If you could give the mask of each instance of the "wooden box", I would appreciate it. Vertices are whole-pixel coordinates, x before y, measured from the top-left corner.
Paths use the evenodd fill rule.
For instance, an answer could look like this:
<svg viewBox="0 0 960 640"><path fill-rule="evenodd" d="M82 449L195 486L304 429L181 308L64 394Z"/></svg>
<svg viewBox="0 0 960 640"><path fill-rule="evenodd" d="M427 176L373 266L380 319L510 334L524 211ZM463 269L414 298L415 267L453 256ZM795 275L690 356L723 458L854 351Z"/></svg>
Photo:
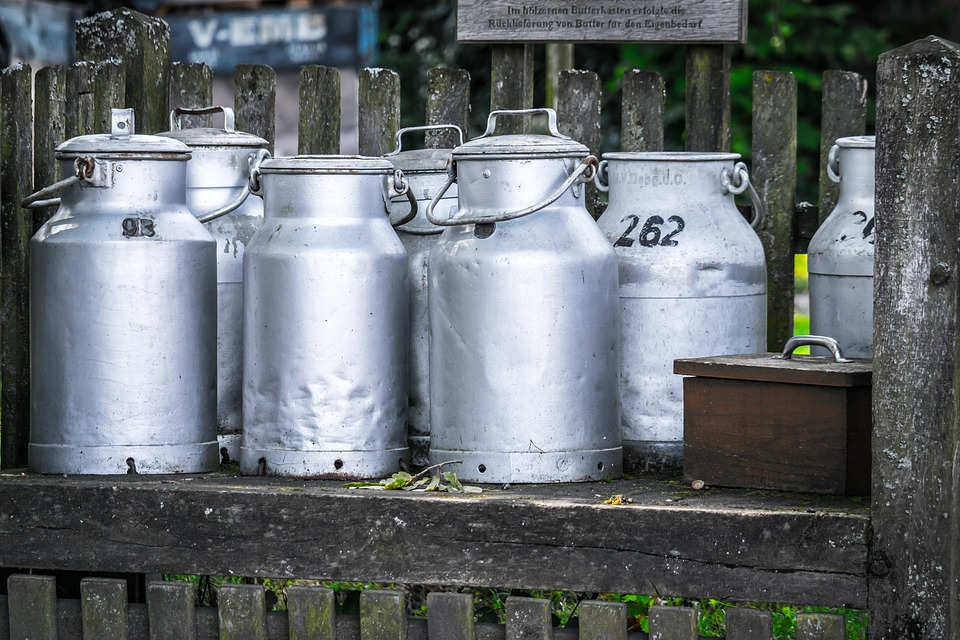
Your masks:
<svg viewBox="0 0 960 640"><path fill-rule="evenodd" d="M701 480L708 485L854 495L869 495L871 478L871 361L836 362L830 357L804 356L780 359L771 353L675 360L674 373L692 377L684 378L684 476L687 481Z"/></svg>

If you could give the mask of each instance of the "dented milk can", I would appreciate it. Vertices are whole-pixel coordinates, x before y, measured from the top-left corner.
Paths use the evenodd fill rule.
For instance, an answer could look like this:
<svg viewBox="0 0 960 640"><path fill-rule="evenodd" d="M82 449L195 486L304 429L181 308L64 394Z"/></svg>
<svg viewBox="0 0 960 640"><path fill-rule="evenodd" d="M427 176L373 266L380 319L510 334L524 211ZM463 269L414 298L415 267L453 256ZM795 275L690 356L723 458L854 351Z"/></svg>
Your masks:
<svg viewBox="0 0 960 640"><path fill-rule="evenodd" d="M192 156L187 166L187 202L192 211L207 227L217 244L217 423L221 457L225 463L238 457L242 424L241 411L242 389L242 269L244 249L263 220L263 205L260 197L250 197L249 175L251 168L269 156L267 141L257 136L235 130L233 110L227 107L214 106L198 109L177 108L170 112L170 130L159 135L179 140L192 149ZM213 114L223 112L224 128L180 128L180 116Z"/></svg>
<svg viewBox="0 0 960 640"><path fill-rule="evenodd" d="M749 189L754 202L754 228L762 222L762 208L737 153L653 152L605 153L596 182L601 191L609 189L609 205L597 221L619 258L622 353L620 384L624 454L629 467L653 470L679 469L683 459L682 378L673 374L674 359L715 355L764 352L766 343L766 267L761 241L734 204L734 195Z"/></svg>
<svg viewBox="0 0 960 640"><path fill-rule="evenodd" d="M397 132L395 150L385 156L397 168L402 170L418 203L417 217L395 228L408 254L410 283L410 385L408 391L408 439L413 465L426 466L430 434L429 395L429 328L427 272L429 251L436 243L444 227L432 224L426 217L426 208L432 198L445 185L449 172L452 149L425 149L403 150L402 143L403 135L410 132L451 129L456 132L462 145L464 136L457 125L443 124L404 128ZM436 208L435 215L446 219L458 207L457 189L455 183L446 192ZM395 196L391 201L391 211L397 218L408 210L409 204L404 196Z"/></svg>
<svg viewBox="0 0 960 640"><path fill-rule="evenodd" d="M550 109L491 112L485 134L454 149L449 185L459 184L459 208L451 215L434 213L445 192L436 193L427 214L432 223L447 227L431 252L429 264L431 463L464 460L453 468L461 479L483 482L556 482L593 480L620 476L622 467L617 390L618 345L616 256L584 206L584 185L595 173L597 162L586 147L557 132L556 113ZM498 117L547 113L550 135L493 135Z"/></svg>
<svg viewBox="0 0 960 640"><path fill-rule="evenodd" d="M192 214L186 202L186 170L191 150L181 142L161 137L134 134L133 110L114 110L111 134L85 135L65 141L55 152L63 175L71 176L28 198L24 206L43 206L57 202L38 199L62 190L59 211L37 231L30 243L31 292L31 417L29 464L38 472L97 474L201 472L217 468L216 416L216 245L203 225Z"/></svg>
<svg viewBox="0 0 960 640"><path fill-rule="evenodd" d="M837 204L810 241L808 252L811 333L833 337L846 355L856 358L872 358L873 306L873 268L874 250L875 136L858 136L838 139L831 149L828 158L828 176L840 185ZM818 349L813 353L826 354L826 350Z"/></svg>
<svg viewBox="0 0 960 640"><path fill-rule="evenodd" d="M240 459L242 472L310 477L379 478L397 471L407 452L406 436L408 324L408 270L406 253L387 216L390 196L409 192L403 176L387 160L358 156L298 156L264 161L260 169L265 209L264 223L247 246L244 261L243 432ZM410 193L410 209L415 213L416 201Z"/></svg>

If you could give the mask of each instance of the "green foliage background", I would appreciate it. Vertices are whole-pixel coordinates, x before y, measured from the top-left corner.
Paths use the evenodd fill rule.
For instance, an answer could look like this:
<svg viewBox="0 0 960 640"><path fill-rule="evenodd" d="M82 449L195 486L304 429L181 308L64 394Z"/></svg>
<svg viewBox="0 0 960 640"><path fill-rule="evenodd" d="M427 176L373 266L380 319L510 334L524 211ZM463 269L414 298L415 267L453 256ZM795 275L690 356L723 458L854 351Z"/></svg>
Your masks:
<svg viewBox="0 0 960 640"><path fill-rule="evenodd" d="M752 71L760 69L790 70L797 77L799 109L798 127L799 199L816 201L821 75L825 69L854 70L869 77L872 95L876 58L882 52L934 32L957 39L957 18L953 17L953 0L926 0L922 6L904 2L814 2L810 0L750 0L748 45L734 47L731 79L733 150L750 158ZM458 66L471 71L473 135L479 133L489 107L489 46L455 44L455 0L422 0L417 4L386 1L381 8L380 65L397 70L401 75L403 98L402 125L421 124L424 118L425 71L434 66ZM605 136L601 152L619 149L619 109L621 76L631 68L654 69L663 75L667 89L665 144L668 149L683 149L684 47L668 45L576 45L575 67L598 72L604 87L603 129ZM538 46L535 104L543 104L544 46Z"/></svg>

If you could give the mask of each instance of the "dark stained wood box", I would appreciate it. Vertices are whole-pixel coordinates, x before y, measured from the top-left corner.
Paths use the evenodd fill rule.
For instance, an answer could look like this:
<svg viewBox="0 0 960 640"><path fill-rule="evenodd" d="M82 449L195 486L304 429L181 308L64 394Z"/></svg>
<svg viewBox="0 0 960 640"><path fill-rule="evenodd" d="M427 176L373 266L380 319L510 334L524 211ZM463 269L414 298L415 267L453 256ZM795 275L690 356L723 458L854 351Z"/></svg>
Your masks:
<svg viewBox="0 0 960 640"><path fill-rule="evenodd" d="M707 485L853 495L870 494L871 456L871 393L872 361L866 360L838 363L830 357L804 356L782 359L768 353L675 360L674 373L690 377L684 378L684 477L689 481L701 480Z"/></svg>

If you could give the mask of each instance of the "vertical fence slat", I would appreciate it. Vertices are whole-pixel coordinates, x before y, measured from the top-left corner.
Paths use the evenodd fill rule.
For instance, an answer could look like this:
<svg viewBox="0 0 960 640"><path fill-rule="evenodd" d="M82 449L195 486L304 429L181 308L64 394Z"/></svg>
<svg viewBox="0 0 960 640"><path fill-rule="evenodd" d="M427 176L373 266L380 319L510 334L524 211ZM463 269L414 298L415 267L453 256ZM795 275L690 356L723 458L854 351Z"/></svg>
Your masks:
<svg viewBox="0 0 960 640"><path fill-rule="evenodd" d="M504 44L491 47L491 99L490 110L507 109L524 109L533 107L534 69L534 49L532 44ZM498 133L502 134L521 133L529 130L529 118L522 117L498 119Z"/></svg>
<svg viewBox="0 0 960 640"><path fill-rule="evenodd" d="M236 129L262 137L268 141L270 153L274 153L275 133L276 84L276 75L273 69L267 65L253 64L243 64L235 66L234 77L234 104Z"/></svg>
<svg viewBox="0 0 960 640"><path fill-rule="evenodd" d="M602 101L600 80L597 74L591 71L567 70L559 73L558 84L559 93L557 102L558 126L560 131L587 146L592 154L599 154L601 139L601 107ZM585 202L588 210L595 218L600 214L600 208L595 185L591 182L585 188Z"/></svg>
<svg viewBox="0 0 960 640"><path fill-rule="evenodd" d="M553 635L552 620L549 601L544 599L511 596L507 599L505 607L506 621L505 636L506 640L552 640Z"/></svg>
<svg viewBox="0 0 960 640"><path fill-rule="evenodd" d="M472 594L466 593L440 592L433 592L428 594L427 600L428 628L428 637L446 640L474 640L475 634L473 599Z"/></svg>
<svg viewBox="0 0 960 640"><path fill-rule="evenodd" d="M341 121L341 82L339 69L331 67L316 65L301 66L299 77L298 154L340 154Z"/></svg>
<svg viewBox="0 0 960 640"><path fill-rule="evenodd" d="M66 130L65 134L66 138L93 133L95 115L93 86L96 68L96 63L88 61L79 61L72 64L67 71L67 78L66 113L65 122Z"/></svg>
<svg viewBox="0 0 960 640"><path fill-rule="evenodd" d="M957 354L960 350L958 295L960 204L957 169L960 164L960 86L960 45L931 36L879 56L878 70L875 247L872 475L873 483L871 507L873 535L870 563L869 610L870 638L955 638L960 636L960 555L955 551L960 534L960 427Z"/></svg>
<svg viewBox="0 0 960 640"><path fill-rule="evenodd" d="M796 619L796 640L846 640L846 620L844 615L820 613L798 613Z"/></svg>
<svg viewBox="0 0 960 640"><path fill-rule="evenodd" d="M88 640L127 640L127 584L125 580L101 578L83 578L80 583L83 639Z"/></svg>
<svg viewBox="0 0 960 640"><path fill-rule="evenodd" d="M0 408L0 467L7 468L26 465L29 434L29 309L28 300L29 280L28 245L33 230L32 211L20 207L20 201L31 193L33 185L33 117L32 100L33 80L30 66L17 64L4 70L0 79L0 167L2 174L0 185L0 261L2 265L2 360L2 400Z"/></svg>
<svg viewBox="0 0 960 640"><path fill-rule="evenodd" d="M7 581L7 596L10 636L10 640L57 640L57 616L56 583L55 578L51 576L25 575L11 575Z"/></svg>
<svg viewBox="0 0 960 640"><path fill-rule="evenodd" d="M625 604L616 602L594 601L587 601L580 604L580 619L579 640L627 640L627 613Z"/></svg>
<svg viewBox="0 0 960 640"><path fill-rule="evenodd" d="M9 619L7 601L7 595L0 595L0 640L9 640Z"/></svg>
<svg viewBox="0 0 960 640"><path fill-rule="evenodd" d="M78 60L101 61L113 58L122 61L124 68L125 106L135 108L136 131L140 133L151 133L167 130L168 112L168 77L170 62L169 42L170 34L168 25L161 18L149 16L124 8L110 10L78 21L76 27L76 51Z"/></svg>
<svg viewBox="0 0 960 640"><path fill-rule="evenodd" d="M697 640L698 636L697 629L697 614L695 609L686 607L651 606L649 612L650 640Z"/></svg>
<svg viewBox="0 0 960 640"><path fill-rule="evenodd" d="M563 71L575 68L574 61L574 43L546 43L545 48L545 105L556 109L558 101L559 73Z"/></svg>
<svg viewBox="0 0 960 640"><path fill-rule="evenodd" d="M792 73L775 71L756 71L753 75L753 165L751 169L751 179L766 208L766 220L759 234L764 246L767 264L767 349L778 352L793 333L794 259L792 239L796 192L797 112L797 90L796 81Z"/></svg>
<svg viewBox="0 0 960 640"><path fill-rule="evenodd" d="M334 590L313 586L291 586L286 591L289 628L289 640L336 640L336 620L335 613L336 606Z"/></svg>
<svg viewBox="0 0 960 640"><path fill-rule="evenodd" d="M239 584L222 584L217 593L218 606L219 640L267 640L265 596L263 587L259 585Z"/></svg>
<svg viewBox="0 0 960 640"><path fill-rule="evenodd" d="M819 207L818 216L821 224L835 206L840 187L829 179L827 173L827 158L829 150L837 138L845 136L863 135L866 127L867 80L858 73L845 71L829 70L823 73L822 79L819 193L818 203Z"/></svg>
<svg viewBox="0 0 960 640"><path fill-rule="evenodd" d="M66 68L60 65L41 68L35 76L34 185L41 188L61 179L58 164L55 160L54 153L56 146L65 140L66 94ZM56 206L33 210L33 228L34 232L56 212Z"/></svg>
<svg viewBox="0 0 960 640"><path fill-rule="evenodd" d="M377 68L365 68L360 71L358 94L358 122L359 154L371 156L381 156L393 150L396 132L399 128L400 114L400 76L392 70Z"/></svg>
<svg viewBox="0 0 960 640"><path fill-rule="evenodd" d="M631 69L623 75L621 103L621 150L630 152L637 151L662 151L664 136L663 116L666 95L664 82L660 74L656 72L637 69Z"/></svg>
<svg viewBox="0 0 960 640"><path fill-rule="evenodd" d="M196 617L194 588L190 582L153 582L148 585L146 596L147 602L150 640L196 640Z"/></svg>
<svg viewBox="0 0 960 640"><path fill-rule="evenodd" d="M360 596L360 640L406 640L406 628L405 599L402 593L394 591L371 590L362 592Z"/></svg>
<svg viewBox="0 0 960 640"><path fill-rule="evenodd" d="M731 143L730 118L730 67L731 51L728 45L691 45L686 48L685 69L686 82L685 97L685 150L690 151L728 151Z"/></svg>
<svg viewBox="0 0 960 640"><path fill-rule="evenodd" d="M209 66L204 63L193 63L173 62L170 67L168 101L170 110L178 107L189 108L198 108L213 105L213 74ZM212 126L213 119L211 115L189 115L180 117L181 128L208 127Z"/></svg>
<svg viewBox="0 0 960 640"><path fill-rule="evenodd" d="M126 100L124 93L125 76L126 70L122 62L116 59L109 59L97 63L94 72L93 85L94 133L110 133L112 128L111 110L115 108L124 108ZM140 128L140 124L135 122L135 130L142 133L148 131Z"/></svg>
<svg viewBox="0 0 960 640"><path fill-rule="evenodd" d="M465 139L469 137L470 94L470 73L463 69L435 67L427 71L427 93L425 115L425 124L454 124L462 129ZM457 145L459 141L455 134L449 131L427 132L425 143L428 148L451 148Z"/></svg>
<svg viewBox="0 0 960 640"><path fill-rule="evenodd" d="M754 609L735 607L728 607L725 612L726 640L772 640L772 616L770 612Z"/></svg>

